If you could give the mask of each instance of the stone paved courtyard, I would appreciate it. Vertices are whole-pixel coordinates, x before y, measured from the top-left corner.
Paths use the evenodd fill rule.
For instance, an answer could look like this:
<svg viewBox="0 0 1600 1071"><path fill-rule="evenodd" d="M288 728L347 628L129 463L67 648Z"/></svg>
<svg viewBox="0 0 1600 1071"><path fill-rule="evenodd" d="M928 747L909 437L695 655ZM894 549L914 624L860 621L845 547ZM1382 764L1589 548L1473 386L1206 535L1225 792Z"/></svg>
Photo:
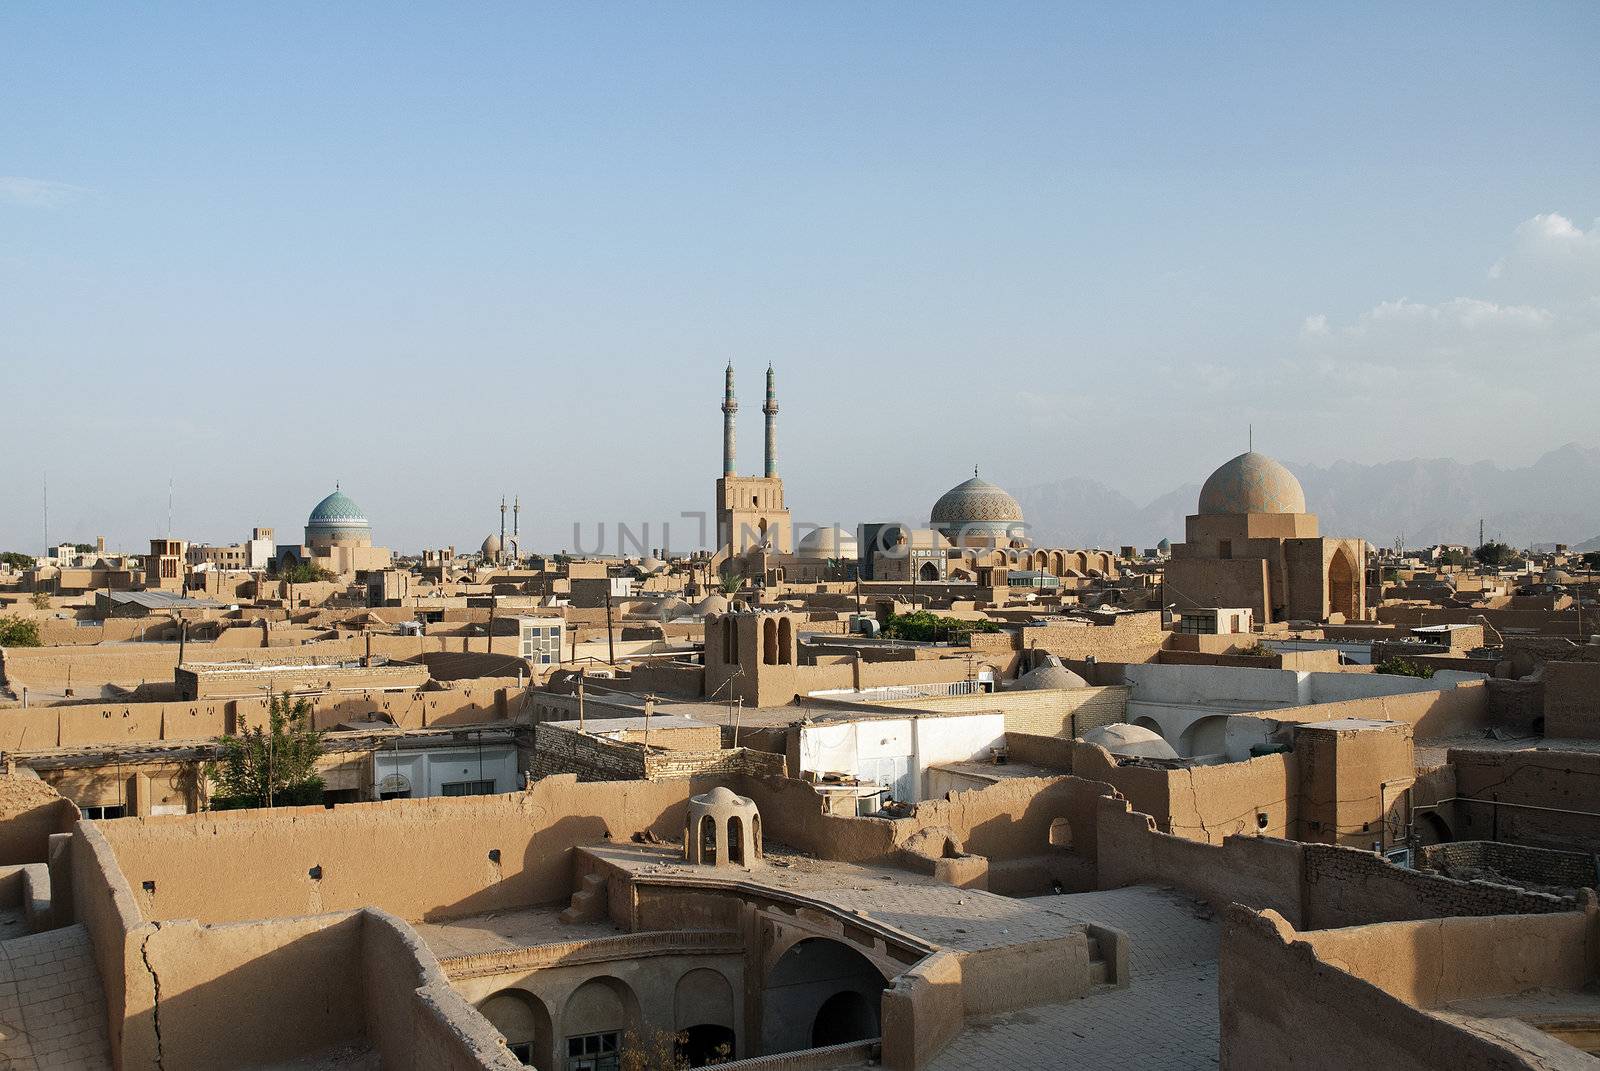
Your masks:
<svg viewBox="0 0 1600 1071"><path fill-rule="evenodd" d="M1121 1067L1150 1071L1184 1071L1215 1068L1220 1058L1217 983L1218 927L1206 906L1169 890L1141 887L1030 899L1028 904L1068 920L1092 921L1130 933L1130 986L1063 1004L1050 1004L971 1023L930 1065L932 1071L951 1071L984 1066L1016 1070Z"/></svg>
<svg viewBox="0 0 1600 1071"><path fill-rule="evenodd" d="M81 924L61 929L0 941L0 1067L22 1071L68 1070L93 1071L110 1067L106 1030L106 1008L88 934Z"/></svg>

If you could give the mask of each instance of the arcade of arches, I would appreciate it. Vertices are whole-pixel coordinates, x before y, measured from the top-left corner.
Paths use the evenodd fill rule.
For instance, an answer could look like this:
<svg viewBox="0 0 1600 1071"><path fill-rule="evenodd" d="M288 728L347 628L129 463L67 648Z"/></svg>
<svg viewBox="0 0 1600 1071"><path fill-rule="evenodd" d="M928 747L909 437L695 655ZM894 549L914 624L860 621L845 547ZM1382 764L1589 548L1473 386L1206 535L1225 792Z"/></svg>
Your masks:
<svg viewBox="0 0 1600 1071"><path fill-rule="evenodd" d="M473 987L493 990L476 1001L478 1009L505 1038L510 1051L525 1064L547 1071L620 1071L626 1050L638 1049L647 1054L669 1051L692 1068L750 1057L878 1038L881 996L889 981L883 970L850 943L825 937L790 935L791 944L765 969L749 970L744 954L717 947L697 955L670 946L657 955L623 941L617 960L583 966L553 966L525 974L506 986L507 977L475 979Z"/></svg>

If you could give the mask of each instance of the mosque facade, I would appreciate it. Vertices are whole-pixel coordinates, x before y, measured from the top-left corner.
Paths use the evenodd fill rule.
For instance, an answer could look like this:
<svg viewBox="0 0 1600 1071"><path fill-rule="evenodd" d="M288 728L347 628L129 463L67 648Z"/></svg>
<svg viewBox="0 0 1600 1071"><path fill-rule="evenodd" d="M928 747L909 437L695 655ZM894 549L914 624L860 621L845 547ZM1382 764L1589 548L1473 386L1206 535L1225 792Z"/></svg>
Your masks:
<svg viewBox="0 0 1600 1071"><path fill-rule="evenodd" d="M1164 581L1166 601L1180 608L1210 607L1249 608L1260 622L1303 621L1355 622L1367 618L1364 567L1368 550L1365 540L1321 536L1317 516L1309 512L1299 480L1280 462L1252 450L1233 458L1217 469L1202 486L1197 512L1186 519L1186 542L1172 546Z"/></svg>

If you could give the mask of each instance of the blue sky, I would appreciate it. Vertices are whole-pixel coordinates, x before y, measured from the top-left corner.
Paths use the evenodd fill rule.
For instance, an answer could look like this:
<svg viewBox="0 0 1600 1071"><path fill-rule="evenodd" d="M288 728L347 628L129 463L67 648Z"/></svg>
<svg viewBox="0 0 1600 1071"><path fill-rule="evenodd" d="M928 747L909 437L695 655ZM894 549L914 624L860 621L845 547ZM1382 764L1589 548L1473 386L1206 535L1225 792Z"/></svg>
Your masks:
<svg viewBox="0 0 1600 1071"><path fill-rule="evenodd" d="M1600 7L1589 5L1400 5L731 4L719 5L36 5L0 7L0 368L5 379L0 546L38 547L40 486L48 470L53 535L134 544L165 531L169 474L176 484L175 534L218 543L261 523L290 534L336 479L369 511L380 541L403 549L482 538L501 493L519 493L537 546L568 546L573 522L658 520L707 506L720 455L720 369L731 358L741 374L743 469L759 467L758 379L769 359L779 368L781 467L798 514L847 523L928 503L973 466L1013 487L1084 475L1143 499L1205 476L1256 428L1256 445L1287 459L1497 458L1520 464L1568 440L1599 445L1592 411L1569 401L1600 355Z"/></svg>

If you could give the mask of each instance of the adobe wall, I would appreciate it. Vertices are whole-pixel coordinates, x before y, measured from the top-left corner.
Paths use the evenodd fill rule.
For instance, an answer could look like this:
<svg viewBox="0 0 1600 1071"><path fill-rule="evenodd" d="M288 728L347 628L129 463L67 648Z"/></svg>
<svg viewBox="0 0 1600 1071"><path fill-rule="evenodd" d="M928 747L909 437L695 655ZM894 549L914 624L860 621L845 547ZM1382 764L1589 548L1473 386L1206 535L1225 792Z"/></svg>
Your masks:
<svg viewBox="0 0 1600 1071"><path fill-rule="evenodd" d="M1583 739L1600 739L1600 662L1552 662L1545 663L1543 695L1544 735L1554 738Z"/></svg>
<svg viewBox="0 0 1600 1071"><path fill-rule="evenodd" d="M725 775L782 776L785 765L784 757L743 748L696 751L674 749L665 753L646 752L642 745L625 743L582 733L551 722L537 725L531 772L536 779L564 773L576 774L581 782L642 779L682 779L700 775ZM714 726L705 727L714 740L720 738L720 730ZM665 730L657 738L678 735L679 730Z"/></svg>
<svg viewBox="0 0 1600 1071"><path fill-rule="evenodd" d="M1280 838L1293 837L1297 820L1296 805L1299 770L1294 753L1269 754L1238 762L1173 769L1136 765L1118 765L1116 757L1100 746L1080 741L1074 745L1073 774L1113 786L1138 811L1153 817L1160 831L1211 844L1219 844L1233 834L1257 834Z"/></svg>
<svg viewBox="0 0 1600 1071"><path fill-rule="evenodd" d="M364 1004L361 974L362 915L358 910L317 916L210 925L183 920L160 923L139 948L142 960L157 983L160 1066L176 1068L228 1067L248 1053L251 1064L269 1065L362 1039L364 1032Z"/></svg>
<svg viewBox="0 0 1600 1071"><path fill-rule="evenodd" d="M1487 689L1483 681L1467 681L1442 691L1422 691L1316 703L1310 705L1279 708L1261 712L1261 716L1280 722L1316 722L1346 718L1397 721L1411 725L1416 741L1439 740L1474 732L1490 726Z"/></svg>
<svg viewBox="0 0 1600 1071"><path fill-rule="evenodd" d="M1499 931L1503 941L1575 933L1567 916L1538 916L1532 932L1507 920L1447 920L1423 924L1393 923L1341 931L1299 933L1275 911L1257 913L1241 906L1230 908L1225 915L1220 954L1221 1066L1225 1071L1254 1071L1261 1068L1293 1067L1300 1071L1346 1071L1354 1067L1382 1068L1386 1071L1534 1071L1552 1066L1531 1052L1514 1050L1433 1016L1363 976L1377 959L1387 961L1394 971L1434 979L1475 974L1472 962L1439 939L1452 922L1465 921L1489 932ZM1497 949L1482 948L1482 960L1492 971ZM1508 949L1511 961L1526 964L1526 952ZM1426 941L1432 960L1422 957L1417 941Z"/></svg>
<svg viewBox="0 0 1600 1071"><path fill-rule="evenodd" d="M147 917L222 922L319 913L373 906L407 919L444 918L564 900L571 894L572 848L608 839L623 841L647 829L668 840L681 836L691 786L687 780L581 784L571 775L536 781L527 791L486 797L409 799L345 805L331 810L309 807L120 819L99 824Z"/></svg>
<svg viewBox="0 0 1600 1071"><path fill-rule="evenodd" d="M49 784L37 777L23 774L0 775L0 866L48 861L49 836L70 831L79 819L79 811L71 801L63 798Z"/></svg>
<svg viewBox="0 0 1600 1071"><path fill-rule="evenodd" d="M88 931L106 1004L107 1032L115 1069L156 1067L157 1050L153 1011L155 1000L154 984L140 954L144 940L157 929L142 918L128 883L97 823L81 822L75 827L68 848L73 919Z"/></svg>
<svg viewBox="0 0 1600 1071"><path fill-rule="evenodd" d="M1159 832L1150 816L1134 811L1126 800L1105 797L1099 800L1096 831L1098 847L1098 888L1108 889L1146 883L1173 885L1206 900L1219 909L1233 902L1272 908L1295 920L1301 918L1300 845L1292 841L1244 836L1228 837L1218 846Z"/></svg>
<svg viewBox="0 0 1600 1071"><path fill-rule="evenodd" d="M1600 807L1600 752L1540 750L1498 751L1452 748L1447 759L1456 771L1455 835L1459 839L1507 841L1536 847L1589 852L1600 851Z"/></svg>
<svg viewBox="0 0 1600 1071"><path fill-rule="evenodd" d="M364 1028L386 1071L518 1071L524 1066L510 1054L498 1032L453 988L427 945L409 925L385 912L367 908L363 920L360 979L364 994Z"/></svg>

